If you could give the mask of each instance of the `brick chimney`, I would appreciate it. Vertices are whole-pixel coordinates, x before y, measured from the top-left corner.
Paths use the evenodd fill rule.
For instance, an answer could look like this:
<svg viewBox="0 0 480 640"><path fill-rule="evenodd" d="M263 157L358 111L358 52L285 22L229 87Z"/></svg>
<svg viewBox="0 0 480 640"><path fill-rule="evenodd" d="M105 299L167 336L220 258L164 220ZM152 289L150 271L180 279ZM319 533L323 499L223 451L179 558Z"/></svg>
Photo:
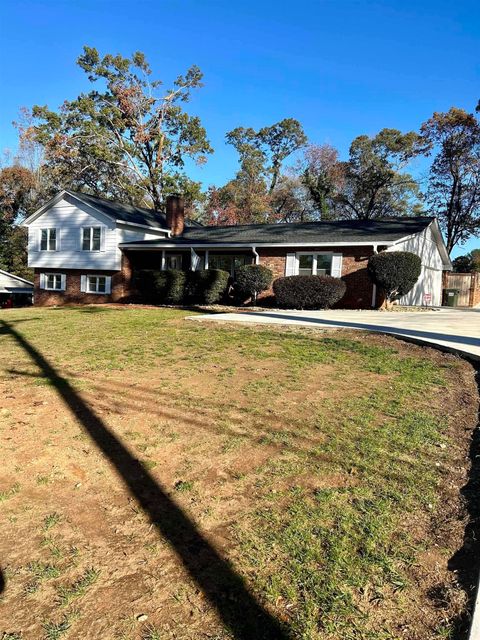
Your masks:
<svg viewBox="0 0 480 640"><path fill-rule="evenodd" d="M167 225L171 232L172 236L180 236L183 232L185 224L184 199L179 195L169 195L166 199L166 217Z"/></svg>

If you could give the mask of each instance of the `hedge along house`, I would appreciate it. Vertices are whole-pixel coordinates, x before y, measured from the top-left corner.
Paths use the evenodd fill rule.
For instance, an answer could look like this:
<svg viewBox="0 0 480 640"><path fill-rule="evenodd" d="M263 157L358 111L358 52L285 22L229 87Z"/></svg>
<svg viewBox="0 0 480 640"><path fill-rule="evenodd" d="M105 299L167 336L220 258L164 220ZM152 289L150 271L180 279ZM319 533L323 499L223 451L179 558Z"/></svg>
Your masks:
<svg viewBox="0 0 480 640"><path fill-rule="evenodd" d="M442 271L452 268L436 219L431 217L274 224L257 224L222 227L203 226L184 217L183 198L176 196L167 197L165 213L101 199L93 196L69 191L63 191L24 221L29 233L29 266L35 270L35 303L44 305L130 301L135 299L133 280L136 271L143 269L193 269L223 269L234 275L235 269L244 264L262 264L271 269L275 278L296 275L331 275L345 280L347 291L339 306L353 308L377 307L381 300L368 276L367 267L369 257L377 251L405 250L417 253L422 259L422 275L412 291L399 302L406 304L437 306L441 304Z"/></svg>

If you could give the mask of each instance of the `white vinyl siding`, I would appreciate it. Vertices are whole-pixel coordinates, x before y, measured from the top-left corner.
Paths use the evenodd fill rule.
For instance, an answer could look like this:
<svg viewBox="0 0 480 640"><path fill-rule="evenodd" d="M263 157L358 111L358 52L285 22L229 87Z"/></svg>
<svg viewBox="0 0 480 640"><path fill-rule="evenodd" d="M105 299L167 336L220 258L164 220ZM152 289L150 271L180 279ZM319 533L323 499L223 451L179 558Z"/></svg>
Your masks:
<svg viewBox="0 0 480 640"><path fill-rule="evenodd" d="M442 258L430 226L421 233L415 235L398 244L388 248L387 251L408 251L416 254L420 256L422 261L422 269L419 279L410 292L404 296L399 301L400 305L440 306L442 303L442 287L443 263Z"/></svg>
<svg viewBox="0 0 480 640"><path fill-rule="evenodd" d="M81 276L81 292L104 295L107 295L111 293L111 277L109 276L93 274L86 274Z"/></svg>
<svg viewBox="0 0 480 640"><path fill-rule="evenodd" d="M74 205L62 199L30 224L28 230L28 263L30 267L55 269L60 268L97 270L119 270L121 266L121 252L118 247L116 223L102 214L83 204ZM82 231L84 227L102 228L101 251L82 251ZM57 232L57 251L40 251L41 229L55 228Z"/></svg>
<svg viewBox="0 0 480 640"><path fill-rule="evenodd" d="M66 274L56 273L40 273L40 288L51 291L65 291L66 287Z"/></svg>

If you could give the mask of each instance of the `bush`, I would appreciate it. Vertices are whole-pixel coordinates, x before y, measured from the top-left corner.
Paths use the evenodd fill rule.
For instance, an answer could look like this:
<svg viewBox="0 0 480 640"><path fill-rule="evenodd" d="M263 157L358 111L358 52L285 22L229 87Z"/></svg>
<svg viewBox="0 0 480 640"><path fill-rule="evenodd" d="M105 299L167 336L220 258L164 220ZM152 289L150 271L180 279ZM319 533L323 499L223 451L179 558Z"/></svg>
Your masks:
<svg viewBox="0 0 480 640"><path fill-rule="evenodd" d="M153 304L157 302L156 297L156 290L155 279L158 272L150 269L143 269L134 272L133 283L134 288L139 291L144 302Z"/></svg>
<svg viewBox="0 0 480 640"><path fill-rule="evenodd" d="M278 305L282 307L301 309L324 309L329 308L339 301L344 296L346 289L346 285L343 280L329 276L312 276L293 276L278 278L273 284L273 288Z"/></svg>
<svg viewBox="0 0 480 640"><path fill-rule="evenodd" d="M247 265L237 268L235 276L235 291L245 298L251 298L253 303L256 301L258 294L266 290L271 286L273 278L273 274L271 270L264 266L258 265Z"/></svg>
<svg viewBox="0 0 480 640"><path fill-rule="evenodd" d="M230 277L228 272L221 270L211 269L213 270L189 271L187 277L187 299L191 302L199 304L213 304L222 300L226 295L228 288Z"/></svg>
<svg viewBox="0 0 480 640"><path fill-rule="evenodd" d="M144 302L155 304L183 304L187 303L212 304L221 300L225 295L228 288L230 274L224 271L216 270L190 271L186 272L178 270L159 271L144 269L135 273L134 284L141 294Z"/></svg>
<svg viewBox="0 0 480 640"><path fill-rule="evenodd" d="M187 278L186 277L186 272L178 270L157 271L155 277L155 294L158 302L166 304L179 304L184 303Z"/></svg>
<svg viewBox="0 0 480 640"><path fill-rule="evenodd" d="M370 257L368 264L368 272L372 281L382 289L385 295L387 306L410 291L417 281L421 273L421 260L419 256L410 252L393 251L391 252L381 252Z"/></svg>

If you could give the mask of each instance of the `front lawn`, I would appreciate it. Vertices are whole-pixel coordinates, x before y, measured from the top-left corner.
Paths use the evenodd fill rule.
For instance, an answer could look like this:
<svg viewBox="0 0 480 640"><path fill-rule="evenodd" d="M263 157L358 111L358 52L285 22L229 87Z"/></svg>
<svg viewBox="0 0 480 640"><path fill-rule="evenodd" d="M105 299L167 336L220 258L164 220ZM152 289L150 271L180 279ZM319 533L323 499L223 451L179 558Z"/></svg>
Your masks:
<svg viewBox="0 0 480 640"><path fill-rule="evenodd" d="M35 309L0 311L0 439L2 455L0 474L0 562L6 584L0 603L0 637L9 640L103 639L122 640L194 639L361 640L466 638L464 619L467 596L448 563L462 545L466 518L459 492L468 474L468 450L476 419L477 395L472 367L460 359L384 337L343 331L327 332L212 325L183 320L186 312L176 310L89 307L70 309Z"/></svg>

